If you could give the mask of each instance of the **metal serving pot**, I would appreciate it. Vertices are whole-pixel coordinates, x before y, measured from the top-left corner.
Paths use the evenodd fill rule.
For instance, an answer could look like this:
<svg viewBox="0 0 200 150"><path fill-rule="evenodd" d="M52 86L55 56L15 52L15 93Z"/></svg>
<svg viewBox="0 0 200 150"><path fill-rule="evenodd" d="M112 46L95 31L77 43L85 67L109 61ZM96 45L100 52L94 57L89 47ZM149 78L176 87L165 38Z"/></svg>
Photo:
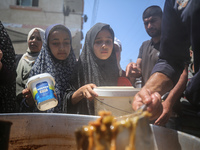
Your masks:
<svg viewBox="0 0 200 150"><path fill-rule="evenodd" d="M61 150L76 149L76 144L74 131L83 125L87 125L89 121L95 120L99 117L95 116L79 115L66 114L30 113L9 114L0 114L0 120L3 120L12 122L10 133L9 146L9 150L20 150L24 149L45 150ZM157 146L158 150L188 150L188 149L192 150L196 150L200 148L200 139L194 136L181 132L161 127L153 125L150 126L155 138L155 142Z"/></svg>

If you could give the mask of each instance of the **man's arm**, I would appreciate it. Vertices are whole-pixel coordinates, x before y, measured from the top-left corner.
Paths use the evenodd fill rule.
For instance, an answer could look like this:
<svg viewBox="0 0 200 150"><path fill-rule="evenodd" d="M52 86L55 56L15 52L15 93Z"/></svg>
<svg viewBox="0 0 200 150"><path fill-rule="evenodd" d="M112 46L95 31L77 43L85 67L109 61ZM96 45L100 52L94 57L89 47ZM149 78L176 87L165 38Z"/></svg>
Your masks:
<svg viewBox="0 0 200 150"><path fill-rule="evenodd" d="M184 91L186 87L188 76L188 66L186 66L183 72L180 77L179 81L178 82L175 86L170 92L167 98L164 102L162 102L163 107L163 111L161 115L155 122L156 125L165 125L169 119L171 115L172 111L172 108L177 100L180 100L180 98Z"/></svg>
<svg viewBox="0 0 200 150"><path fill-rule="evenodd" d="M161 101L161 95L162 95L171 90L173 87L174 86L172 80L162 73L156 72L151 76L144 86L134 97L133 103L132 105L134 110L136 110L145 103L147 106L147 112L148 110L151 114L152 112L152 117L149 119L153 120L156 119L161 115L163 107Z"/></svg>

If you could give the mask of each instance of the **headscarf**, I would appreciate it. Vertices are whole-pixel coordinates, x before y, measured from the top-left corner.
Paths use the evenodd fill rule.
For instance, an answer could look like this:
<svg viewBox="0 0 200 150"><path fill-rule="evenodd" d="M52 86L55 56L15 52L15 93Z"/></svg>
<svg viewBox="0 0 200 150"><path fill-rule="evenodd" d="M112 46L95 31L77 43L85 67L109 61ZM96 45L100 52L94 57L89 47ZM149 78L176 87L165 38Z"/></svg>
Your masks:
<svg viewBox="0 0 200 150"><path fill-rule="evenodd" d="M40 52L31 52L31 50L29 48L28 46L27 51L22 57L22 59L23 59L29 63L34 63ZM43 44L44 40L44 30L40 28L34 28L28 33L27 40L27 44L31 36L35 30L38 30Z"/></svg>
<svg viewBox="0 0 200 150"><path fill-rule="evenodd" d="M17 73L16 84L16 91L17 99L21 104L22 96L22 90L25 89L25 86L29 78L29 75L32 67L40 52L31 52L28 45L27 51L22 57L19 62L16 69ZM27 37L27 44L31 36L34 32L36 30L38 30L39 33L43 44L44 34L44 30L40 28L34 28L30 30Z"/></svg>
<svg viewBox="0 0 200 150"><path fill-rule="evenodd" d="M122 48L121 41L115 37L114 41L114 45L115 44L119 47L120 51L121 54ZM122 69L120 64L121 56L120 54L119 62L117 62L118 64L119 72L119 76L122 76Z"/></svg>
<svg viewBox="0 0 200 150"><path fill-rule="evenodd" d="M3 54L3 56L1 60L3 66L2 67L0 71L0 113L16 112L17 106L15 102L16 93L15 95L16 88L16 79L15 60L15 52L10 38L6 30L0 20L0 48Z"/></svg>
<svg viewBox="0 0 200 150"><path fill-rule="evenodd" d="M72 81L72 85L74 85L75 89L77 89L87 84L92 83L96 84L98 86L116 86L118 77L119 76L117 63L116 56L114 49L114 33L110 25L102 23L97 23L87 32L83 49L78 61L78 62L75 68L75 74L71 77L73 77ZM113 41L113 49L111 55L108 59L104 60L99 59L95 54L93 48L94 42L97 35L102 29L107 29L111 34ZM80 109L84 109L87 104L88 109L88 114L94 114L94 102L89 102L88 100L84 99L78 103ZM87 115L87 112L82 111L78 109L79 113L86 113Z"/></svg>
<svg viewBox="0 0 200 150"><path fill-rule="evenodd" d="M54 108L47 111L48 112L62 112L62 101L63 95L65 91L69 86L68 83L70 79L72 71L73 71L76 60L72 46L71 47L69 55L65 60L59 60L54 57L48 45L49 34L58 29L61 29L67 31L70 37L70 43L72 43L72 39L70 30L66 27L64 25L58 24L54 24L47 27L47 28L45 32L45 39L43 44L42 49L35 63L32 68L30 76L32 76L43 73L48 73L52 75L54 77L55 81L55 90L58 100L58 105L54 110Z"/></svg>

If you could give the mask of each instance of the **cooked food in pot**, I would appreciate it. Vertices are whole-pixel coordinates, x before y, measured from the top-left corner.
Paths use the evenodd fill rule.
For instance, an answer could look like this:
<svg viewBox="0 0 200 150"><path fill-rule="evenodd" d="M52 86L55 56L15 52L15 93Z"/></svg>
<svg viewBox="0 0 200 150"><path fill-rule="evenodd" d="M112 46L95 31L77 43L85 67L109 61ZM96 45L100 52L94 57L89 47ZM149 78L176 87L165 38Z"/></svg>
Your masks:
<svg viewBox="0 0 200 150"><path fill-rule="evenodd" d="M152 114L150 114L146 111L144 111L137 113L128 116L115 118L116 117L112 116L110 112L100 111L99 113L100 117L96 121L90 122L89 121L89 125L86 125L82 127L75 132L77 145L77 149L80 150L116 150L118 149L123 150L121 149L128 150L135 150L135 139L137 128L138 122L140 122L141 118L147 118L144 120L148 120L148 117ZM151 145L153 144L150 141ZM147 123L144 124L148 124L148 121ZM146 136L145 133L144 136Z"/></svg>

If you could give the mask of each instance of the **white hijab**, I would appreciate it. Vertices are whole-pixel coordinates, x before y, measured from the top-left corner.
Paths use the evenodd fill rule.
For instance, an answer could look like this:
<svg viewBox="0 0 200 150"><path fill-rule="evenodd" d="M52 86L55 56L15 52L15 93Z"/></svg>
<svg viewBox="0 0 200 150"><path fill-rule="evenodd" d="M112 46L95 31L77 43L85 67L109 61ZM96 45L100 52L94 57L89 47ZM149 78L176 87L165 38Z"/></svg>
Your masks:
<svg viewBox="0 0 200 150"><path fill-rule="evenodd" d="M120 51L120 53L121 53L122 49L121 41L115 37L114 41L114 45L115 44L119 47ZM120 56L119 61L118 63L117 61L117 63L119 70L119 76L122 76L122 69L120 63L121 58L121 54L120 55L119 58Z"/></svg>
<svg viewBox="0 0 200 150"><path fill-rule="evenodd" d="M39 52L33 52L35 53L31 52L31 51L28 46L27 51L23 56L22 59L23 59L29 63L34 63L39 54ZM29 33L28 32L27 40L27 44L31 36L35 30L38 30L43 44L44 38L44 33L45 31L43 29L39 28L36 27L36 28L31 29Z"/></svg>

